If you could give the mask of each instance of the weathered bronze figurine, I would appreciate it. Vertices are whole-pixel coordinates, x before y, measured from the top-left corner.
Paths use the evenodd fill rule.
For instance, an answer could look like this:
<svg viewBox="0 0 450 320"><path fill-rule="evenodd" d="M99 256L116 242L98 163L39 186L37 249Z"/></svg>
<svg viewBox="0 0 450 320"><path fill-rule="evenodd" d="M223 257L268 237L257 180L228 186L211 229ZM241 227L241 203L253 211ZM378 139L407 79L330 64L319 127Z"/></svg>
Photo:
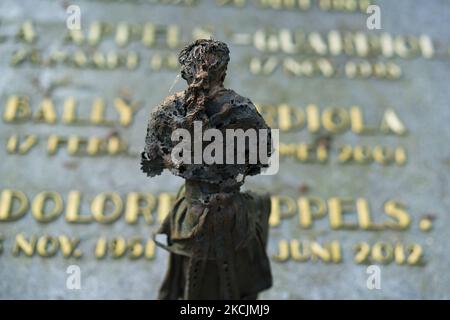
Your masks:
<svg viewBox="0 0 450 320"><path fill-rule="evenodd" d="M157 243L171 252L168 270L159 292L159 299L256 299L259 292L270 287L272 282L269 260L266 251L270 205L270 195L261 196L250 192L239 192L246 176L259 174L267 164L246 162L242 164L197 164L174 160L172 152L176 144L171 138L173 131L181 128L193 132L194 122L201 123L203 129L214 128L223 132L227 129L265 129L270 133L269 128L250 100L223 86L229 59L228 45L219 41L202 39L189 44L180 52L181 76L188 82L188 88L165 99L151 114L148 125L145 149L141 157L142 170L150 177L161 174L164 168L187 180L178 193L174 206L157 233L167 235L167 244ZM271 152L271 140L267 139L268 148Z"/></svg>

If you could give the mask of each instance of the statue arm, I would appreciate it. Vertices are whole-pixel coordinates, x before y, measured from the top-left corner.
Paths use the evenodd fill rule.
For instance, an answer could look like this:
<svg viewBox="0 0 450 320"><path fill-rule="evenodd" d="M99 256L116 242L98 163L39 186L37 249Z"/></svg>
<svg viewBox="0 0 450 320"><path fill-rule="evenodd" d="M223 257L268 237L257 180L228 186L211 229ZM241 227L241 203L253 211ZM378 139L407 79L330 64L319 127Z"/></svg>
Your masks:
<svg viewBox="0 0 450 320"><path fill-rule="evenodd" d="M257 131L265 128L267 135L265 136L267 148L266 152L269 159L273 151L272 147L271 132L271 128L267 124L262 116L258 111L253 103L248 98L248 101L250 108L253 120L253 126ZM268 167L268 164L263 164L265 163L258 162L258 164L248 164L247 171L247 175L256 175L261 173L261 169ZM260 142L261 136L258 136L258 149Z"/></svg>
<svg viewBox="0 0 450 320"><path fill-rule="evenodd" d="M256 130L258 134L258 148L261 137L258 130L265 129L267 134L266 138L267 142L267 154L269 158L272 153L271 128L267 124L262 116L258 111L255 106L250 99L243 97L239 96L235 99L235 103L232 108L234 109L232 113L235 118L234 122L238 124L236 126L245 130L251 128ZM262 168L268 167L269 165L259 162L256 164L247 164L246 175L255 175L260 174Z"/></svg>
<svg viewBox="0 0 450 320"><path fill-rule="evenodd" d="M166 145L170 143L170 133L167 125L168 121L166 112L164 112L165 107L164 103L159 105L151 112L148 124L144 150L141 154L141 170L146 173L150 177L160 175L165 168L164 156L167 151Z"/></svg>

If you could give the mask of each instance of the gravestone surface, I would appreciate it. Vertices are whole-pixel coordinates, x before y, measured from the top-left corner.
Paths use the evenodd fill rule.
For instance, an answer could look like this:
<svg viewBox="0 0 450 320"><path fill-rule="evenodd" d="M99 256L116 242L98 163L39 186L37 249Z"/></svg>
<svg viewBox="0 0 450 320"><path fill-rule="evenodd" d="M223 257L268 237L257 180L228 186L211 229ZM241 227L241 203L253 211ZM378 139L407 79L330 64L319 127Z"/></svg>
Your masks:
<svg viewBox="0 0 450 320"><path fill-rule="evenodd" d="M0 4L0 158L0 298L85 299L154 299L166 270L167 252L153 246L151 235L170 206L170 200L183 181L167 172L149 180L139 169L139 155L143 148L149 112L168 94L185 89L185 82L179 81L176 57L182 46L196 38L212 37L227 43L232 54L225 85L252 99L271 127L280 129L280 168L277 175L250 177L245 184L246 189L272 193L272 204L269 252L274 280L273 287L259 297L267 299L434 299L450 298L449 254L450 168L450 117L448 88L450 64L450 4L446 1L356 1L301 0L297 1L115 0L77 1L75 8L70 1L3 0ZM381 30L367 28L377 17L380 12ZM374 11L365 12L368 5L376 5ZM77 30L77 13L80 18L81 30Z"/></svg>

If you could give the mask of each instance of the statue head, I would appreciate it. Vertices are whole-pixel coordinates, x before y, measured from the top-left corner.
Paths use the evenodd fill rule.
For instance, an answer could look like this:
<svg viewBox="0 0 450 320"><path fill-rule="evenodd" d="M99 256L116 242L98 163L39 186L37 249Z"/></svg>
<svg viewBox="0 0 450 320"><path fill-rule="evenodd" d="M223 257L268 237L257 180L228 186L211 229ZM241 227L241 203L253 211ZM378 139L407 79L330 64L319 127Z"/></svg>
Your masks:
<svg viewBox="0 0 450 320"><path fill-rule="evenodd" d="M230 59L229 54L229 49L225 43L211 39L199 39L186 46L180 53L178 59L181 66L181 76L187 81L189 85L192 83L206 80L210 83L215 83L222 84L225 78L228 63Z"/></svg>

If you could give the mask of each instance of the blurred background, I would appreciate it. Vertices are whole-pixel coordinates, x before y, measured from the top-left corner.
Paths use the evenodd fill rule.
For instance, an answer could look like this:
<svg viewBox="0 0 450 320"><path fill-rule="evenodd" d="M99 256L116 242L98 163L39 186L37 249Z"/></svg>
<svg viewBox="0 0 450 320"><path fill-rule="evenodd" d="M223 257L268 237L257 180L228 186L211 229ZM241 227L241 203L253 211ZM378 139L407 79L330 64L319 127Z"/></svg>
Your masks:
<svg viewBox="0 0 450 320"><path fill-rule="evenodd" d="M182 180L167 172L150 180L140 170L139 157L144 145L148 116L152 109L167 96L185 88L184 80L179 80L177 56L182 47L194 39L212 37L227 43L232 54L225 85L252 100L272 127L280 129L280 171L275 175L248 178L244 188L272 194L272 204L269 252L274 280L273 287L259 297L269 299L450 299L449 254L449 220L450 112L449 108L450 8L449 1L293 0L99 0L83 1L33 0L2 0L0 4L0 233L0 299L154 299L165 272L168 253L154 246L150 236L166 213Z"/></svg>

